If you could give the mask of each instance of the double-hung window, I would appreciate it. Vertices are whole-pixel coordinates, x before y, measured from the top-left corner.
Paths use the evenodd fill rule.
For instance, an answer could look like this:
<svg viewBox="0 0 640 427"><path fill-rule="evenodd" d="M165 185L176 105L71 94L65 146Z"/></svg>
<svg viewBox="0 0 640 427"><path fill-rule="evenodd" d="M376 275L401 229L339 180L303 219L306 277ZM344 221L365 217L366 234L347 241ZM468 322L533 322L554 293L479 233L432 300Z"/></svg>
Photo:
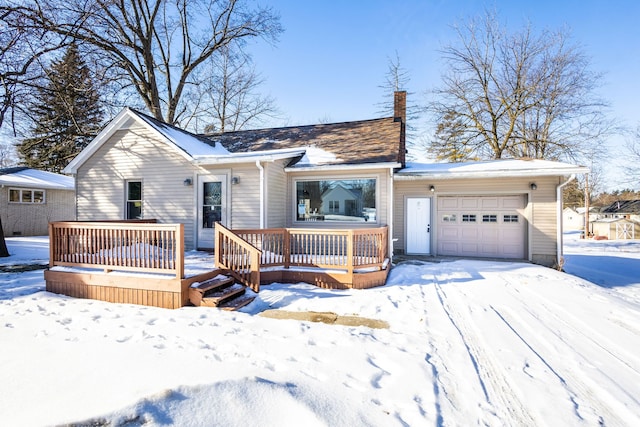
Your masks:
<svg viewBox="0 0 640 427"><path fill-rule="evenodd" d="M126 219L143 219L142 206L142 181L132 180L126 182Z"/></svg>

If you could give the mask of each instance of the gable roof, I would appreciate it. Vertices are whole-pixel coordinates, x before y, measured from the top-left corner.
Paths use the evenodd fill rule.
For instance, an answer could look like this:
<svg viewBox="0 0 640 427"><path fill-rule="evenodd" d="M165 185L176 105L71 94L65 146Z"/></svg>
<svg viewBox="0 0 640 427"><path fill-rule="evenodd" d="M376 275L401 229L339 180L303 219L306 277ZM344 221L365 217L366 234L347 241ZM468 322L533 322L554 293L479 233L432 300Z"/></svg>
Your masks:
<svg viewBox="0 0 640 427"><path fill-rule="evenodd" d="M307 167L317 165L341 165L375 163L396 163L400 160L399 155L401 131L401 122L390 117L378 119L326 124L321 124L228 132L208 136L212 141L220 143L233 153L250 152L278 149L305 148L305 155L289 166Z"/></svg>
<svg viewBox="0 0 640 427"><path fill-rule="evenodd" d="M230 163L291 158L290 167L315 167L319 165L348 165L374 163L393 163L395 168L400 158L401 123L393 118L387 118L349 122L239 131L208 135L197 135L168 124L130 108L125 108L110 122L101 131L84 150L75 157L64 170L65 173L77 173L78 168L96 152L116 131L129 127L132 122L136 122L153 132L179 154L188 160L203 164Z"/></svg>
<svg viewBox="0 0 640 427"><path fill-rule="evenodd" d="M579 173L588 173L589 169L582 166L577 166L565 163L545 160L531 159L502 159L498 160L454 163L408 163L406 167L397 172L397 179L448 178L471 178L494 177L524 177L547 176L564 176Z"/></svg>
<svg viewBox="0 0 640 427"><path fill-rule="evenodd" d="M33 169L26 167L14 167L8 168L0 169L0 185L7 186L12 186L36 189L50 189L73 190L75 187L73 178L68 176L41 170Z"/></svg>
<svg viewBox="0 0 640 427"><path fill-rule="evenodd" d="M601 210L601 213L608 214L640 214L640 200L622 200L614 202L608 206Z"/></svg>
<svg viewBox="0 0 640 427"><path fill-rule="evenodd" d="M225 148L202 136L196 135L160 121L145 114L129 108L124 108L114 119L110 121L85 149L80 152L65 168L62 172L75 174L80 166L94 154L118 130L129 127L132 122L140 124L160 137L171 149L188 160L193 160L196 156L211 155L225 155L229 153Z"/></svg>

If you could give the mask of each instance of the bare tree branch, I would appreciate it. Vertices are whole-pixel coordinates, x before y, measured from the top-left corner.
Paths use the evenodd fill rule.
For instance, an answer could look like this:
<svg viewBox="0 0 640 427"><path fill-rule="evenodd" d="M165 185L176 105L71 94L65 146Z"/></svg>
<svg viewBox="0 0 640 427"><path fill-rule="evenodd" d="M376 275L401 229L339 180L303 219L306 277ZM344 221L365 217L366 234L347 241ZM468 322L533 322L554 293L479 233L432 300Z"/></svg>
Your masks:
<svg viewBox="0 0 640 427"><path fill-rule="evenodd" d="M569 45L567 33L543 31L536 35L530 25L511 35L502 29L495 14L487 13L481 20L473 20L461 27L457 27L457 43L446 46L441 50L448 67L442 86L434 91L434 98L428 109L437 125L435 136L428 149L439 157L457 161L471 159L514 157L543 158L548 159L577 158L612 131L613 125L605 116L606 104L595 95L601 76L589 70L589 61L577 47Z"/></svg>

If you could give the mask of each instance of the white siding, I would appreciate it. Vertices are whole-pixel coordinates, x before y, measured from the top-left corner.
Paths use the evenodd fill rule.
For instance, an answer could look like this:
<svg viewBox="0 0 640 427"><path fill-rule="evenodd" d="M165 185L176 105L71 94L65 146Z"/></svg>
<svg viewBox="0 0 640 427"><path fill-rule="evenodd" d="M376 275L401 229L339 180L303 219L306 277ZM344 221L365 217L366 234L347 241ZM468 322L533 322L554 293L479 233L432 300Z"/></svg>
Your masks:
<svg viewBox="0 0 640 427"><path fill-rule="evenodd" d="M229 208L231 213L229 226L237 229L258 228L260 224L260 199L259 190L260 186L259 175L259 171L254 162L249 164L233 165L230 176L239 178L239 183L234 185L230 184L229 188L231 193L231 205Z"/></svg>
<svg viewBox="0 0 640 427"><path fill-rule="evenodd" d="M555 261L556 253L556 187L560 181L558 177L540 177L536 178L495 178L444 180L423 179L413 180L395 180L394 185L394 204L393 208L394 216L394 250L398 253L402 253L405 248L405 197L433 197L434 214L438 214L435 209L438 196L455 196L468 195L472 196L522 194L527 195L528 204L525 213L529 224L527 228L529 260L550 266ZM533 191L529 188L532 182L536 182L537 190ZM429 189L431 185L435 185L435 192L431 193Z"/></svg>
<svg viewBox="0 0 640 427"><path fill-rule="evenodd" d="M115 220L125 218L125 181L130 180L141 180L143 184L143 217L165 223L183 223L185 227L185 244L188 249L194 248L194 186L186 187L183 182L187 178L194 178L195 168L183 157L154 134L141 127L116 132L98 151L79 168L77 176L77 187L78 219L95 221L104 219Z"/></svg>
<svg viewBox="0 0 640 427"><path fill-rule="evenodd" d="M265 183L266 189L267 207L266 222L265 224L266 228L278 228L285 227L286 222L287 198L288 191L287 186L287 177L284 168L290 159L283 160L265 164L265 175L266 179Z"/></svg>

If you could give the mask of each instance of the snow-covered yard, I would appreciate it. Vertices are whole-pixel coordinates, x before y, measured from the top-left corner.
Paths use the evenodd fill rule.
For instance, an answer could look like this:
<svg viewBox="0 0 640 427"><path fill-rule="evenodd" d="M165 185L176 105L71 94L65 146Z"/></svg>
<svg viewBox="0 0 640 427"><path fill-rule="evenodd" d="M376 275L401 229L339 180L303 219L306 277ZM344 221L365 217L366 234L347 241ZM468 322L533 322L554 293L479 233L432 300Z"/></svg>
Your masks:
<svg viewBox="0 0 640 427"><path fill-rule="evenodd" d="M575 235L566 235L566 273L525 263L460 260L440 263L406 262L393 268L386 286L362 291L330 291L303 284L291 285L275 284L262 289L257 300L239 313L199 307L169 310L69 298L43 292L42 271L0 272L0 425L31 426L52 425L91 420L97 425L294 426L551 425L640 425L640 243L628 244L579 241ZM384 320L391 324L388 330L264 318L256 314L268 307L297 311L329 311ZM14 255L1 264L47 261L47 241L24 238L7 240ZM201 253L187 255L196 262L205 261Z"/></svg>

